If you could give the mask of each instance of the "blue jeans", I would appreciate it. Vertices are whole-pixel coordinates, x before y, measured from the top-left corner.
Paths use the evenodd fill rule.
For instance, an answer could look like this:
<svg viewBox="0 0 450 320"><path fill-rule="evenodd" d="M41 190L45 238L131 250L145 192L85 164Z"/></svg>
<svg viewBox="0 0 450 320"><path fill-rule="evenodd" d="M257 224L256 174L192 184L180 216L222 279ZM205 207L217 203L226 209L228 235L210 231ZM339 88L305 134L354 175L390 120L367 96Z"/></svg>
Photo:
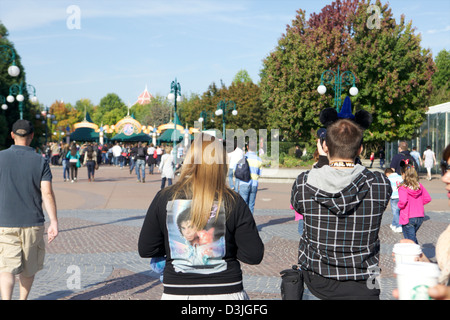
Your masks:
<svg viewBox="0 0 450 320"><path fill-rule="evenodd" d="M88 179L94 178L95 172L95 161L87 161L86 164L88 175Z"/></svg>
<svg viewBox="0 0 450 320"><path fill-rule="evenodd" d="M64 180L68 179L70 178L69 169L69 162L68 160L64 158L62 161L63 172L63 176Z"/></svg>
<svg viewBox="0 0 450 320"><path fill-rule="evenodd" d="M257 186L251 186L251 184L249 184L241 182L239 185L239 193L244 200L247 204L249 208L252 213L254 212L254 208L256 197L257 190Z"/></svg>
<svg viewBox="0 0 450 320"><path fill-rule="evenodd" d="M145 160L138 159L137 161L136 159L136 169L137 179L140 180L141 180L141 174L139 173L142 173L142 181L145 181Z"/></svg>
<svg viewBox="0 0 450 320"><path fill-rule="evenodd" d="M228 173L229 187L232 189L236 188L234 186L233 180L234 178L234 170L231 168L230 167Z"/></svg>
<svg viewBox="0 0 450 320"><path fill-rule="evenodd" d="M416 236L418 230L422 224L424 219L423 217L419 217L415 218L411 218L409 219L409 223L405 225L403 225L402 230L405 239L409 239L413 241L417 244L418 244L418 242Z"/></svg>
<svg viewBox="0 0 450 320"><path fill-rule="evenodd" d="M392 225L395 227L401 227L400 223L399 225L399 220L400 210L398 207L398 205L399 199L392 199L390 200L392 215L393 213L393 218Z"/></svg>
<svg viewBox="0 0 450 320"><path fill-rule="evenodd" d="M298 220L298 232L300 236L302 236L304 229L304 223L303 219L299 219L301 220Z"/></svg>

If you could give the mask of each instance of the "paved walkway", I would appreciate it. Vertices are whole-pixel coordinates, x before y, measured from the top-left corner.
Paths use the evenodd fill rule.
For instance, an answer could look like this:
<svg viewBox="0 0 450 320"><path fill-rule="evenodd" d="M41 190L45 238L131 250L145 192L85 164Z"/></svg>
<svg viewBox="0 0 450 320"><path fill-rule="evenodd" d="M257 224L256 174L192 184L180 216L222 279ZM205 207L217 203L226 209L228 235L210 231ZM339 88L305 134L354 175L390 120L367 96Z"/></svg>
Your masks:
<svg viewBox="0 0 450 320"><path fill-rule="evenodd" d="M124 300L159 299L163 290L158 276L149 269L149 260L140 258L137 252L137 242L141 226L148 207L160 185L159 175L147 175L145 184L137 183L134 173L130 175L128 168L121 169L117 167L102 166L96 173L95 182L87 182L87 168L80 168L78 183L63 182L61 167L53 167L54 187L57 200L60 229L59 237L48 246L44 269L37 274L29 299L64 300ZM290 189L299 170L280 170L278 176L284 178L275 182L266 178L262 180L258 191L255 218L262 238L265 244L265 255L262 263L257 266L243 265L244 285L251 299L262 299L279 300L280 271L296 263L298 241L297 224L293 219L293 213L289 208ZM444 186L437 176L431 181L421 181L429 191L434 201L427 206L427 217L418 234L418 238L428 256L434 258L434 247L439 235L450 222L448 202ZM381 263L382 273L380 279L382 294L381 299L392 299L391 293L395 285L391 253L393 245L402 238L401 234L393 233L389 227L392 217L389 209L384 216L380 234L381 244ZM15 296L19 293L16 287Z"/></svg>

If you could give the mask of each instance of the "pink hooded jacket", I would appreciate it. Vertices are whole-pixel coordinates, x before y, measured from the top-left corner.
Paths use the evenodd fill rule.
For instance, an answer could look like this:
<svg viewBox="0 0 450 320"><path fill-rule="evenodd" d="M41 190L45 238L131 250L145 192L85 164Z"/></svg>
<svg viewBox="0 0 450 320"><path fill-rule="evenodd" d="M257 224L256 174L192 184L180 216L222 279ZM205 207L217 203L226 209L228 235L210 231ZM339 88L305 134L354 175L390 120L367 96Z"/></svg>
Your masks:
<svg viewBox="0 0 450 320"><path fill-rule="evenodd" d="M422 184L420 184L420 189L415 190L402 186L398 189L399 194L399 198L398 207L400 210L399 225L405 225L409 223L409 218L424 217L424 205L430 202L431 198L429 194Z"/></svg>

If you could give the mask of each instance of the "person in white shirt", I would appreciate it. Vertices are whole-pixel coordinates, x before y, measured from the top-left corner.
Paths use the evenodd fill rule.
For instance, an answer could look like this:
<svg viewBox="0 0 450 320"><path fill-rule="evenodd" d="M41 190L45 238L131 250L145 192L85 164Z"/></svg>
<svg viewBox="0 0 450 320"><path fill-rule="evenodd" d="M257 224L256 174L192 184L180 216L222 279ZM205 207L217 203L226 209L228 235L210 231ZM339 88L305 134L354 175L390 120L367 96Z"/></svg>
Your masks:
<svg viewBox="0 0 450 320"><path fill-rule="evenodd" d="M237 163L243 158L244 154L243 150L238 146L236 144L235 150L227 154L229 166L228 175L229 183L229 187L237 192L239 188L239 179L235 179L234 183L233 184L234 173Z"/></svg>
<svg viewBox="0 0 450 320"><path fill-rule="evenodd" d="M432 151L430 146L427 146L427 148L423 154L423 158L424 166L426 167L427 171L427 180L431 180L431 170L434 165L436 165L436 162L435 153Z"/></svg>
<svg viewBox="0 0 450 320"><path fill-rule="evenodd" d="M122 149L117 142L116 143L112 149L113 156L113 160L114 166L117 166L119 163L119 159L121 155L122 151Z"/></svg>

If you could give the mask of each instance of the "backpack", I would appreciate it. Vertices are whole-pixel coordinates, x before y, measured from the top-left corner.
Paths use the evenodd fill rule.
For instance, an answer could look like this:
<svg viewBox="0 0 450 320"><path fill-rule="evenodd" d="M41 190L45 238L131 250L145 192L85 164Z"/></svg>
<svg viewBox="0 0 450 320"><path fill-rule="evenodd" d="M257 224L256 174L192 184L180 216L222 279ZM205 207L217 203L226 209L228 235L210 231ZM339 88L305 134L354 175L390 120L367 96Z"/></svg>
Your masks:
<svg viewBox="0 0 450 320"><path fill-rule="evenodd" d="M248 162L247 157L245 156L237 163L236 168L234 174L236 178L245 182L247 182L251 180L250 168Z"/></svg>
<svg viewBox="0 0 450 320"><path fill-rule="evenodd" d="M141 158L145 157L144 147L143 149L143 147L139 147L138 149L137 156L141 157Z"/></svg>

